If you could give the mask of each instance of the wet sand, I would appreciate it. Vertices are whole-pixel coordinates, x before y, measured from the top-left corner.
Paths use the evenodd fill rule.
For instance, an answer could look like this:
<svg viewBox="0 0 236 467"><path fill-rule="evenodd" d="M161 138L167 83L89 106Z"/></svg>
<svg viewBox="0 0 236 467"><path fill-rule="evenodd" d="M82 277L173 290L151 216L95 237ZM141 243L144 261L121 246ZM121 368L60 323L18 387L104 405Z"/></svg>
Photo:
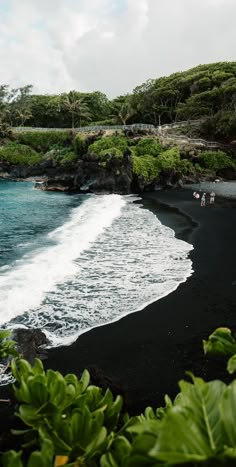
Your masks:
<svg viewBox="0 0 236 467"><path fill-rule="evenodd" d="M178 236L193 244L195 249L190 254L193 264L194 273L176 291L148 306L143 310L129 315L117 322L94 329L81 336L73 345L50 350L45 364L47 368L57 369L64 373L73 372L79 375L84 368L89 368L94 383L112 387L114 392L120 392L124 395L126 407L131 413L138 413L148 405L158 406L163 404L163 399L166 392L173 398L178 392L178 380L184 378L186 370L191 370L196 375L208 379L219 378L228 379L224 363L221 359L205 358L202 349L202 339L207 337L217 326L227 326L236 329L236 282L236 252L235 243L236 221L236 201L217 197L215 205L201 208L199 201L193 199L191 191L182 189L151 193L144 196L144 205L157 212L162 222L173 228Z"/></svg>

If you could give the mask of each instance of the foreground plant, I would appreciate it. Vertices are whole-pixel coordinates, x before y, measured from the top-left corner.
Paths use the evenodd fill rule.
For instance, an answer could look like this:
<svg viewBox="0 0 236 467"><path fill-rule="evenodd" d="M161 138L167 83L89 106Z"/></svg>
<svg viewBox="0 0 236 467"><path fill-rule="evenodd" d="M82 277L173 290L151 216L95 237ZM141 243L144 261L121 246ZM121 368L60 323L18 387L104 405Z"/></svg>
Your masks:
<svg viewBox="0 0 236 467"><path fill-rule="evenodd" d="M147 467L188 465L197 466L236 465L236 425L235 418L236 396L236 380L228 385L221 381L207 382L190 374L191 382L183 381L179 383L180 391L173 403L166 395L166 406L155 410L149 407L139 416L130 418L122 413L122 398L119 396L114 399L109 389L104 392L99 388L89 384L89 373L85 370L79 380L73 373L63 377L59 372L50 370L45 372L42 362L36 358L34 366L19 358L12 361L12 371L16 381L14 388L16 398L19 404L17 414L23 424L23 429L13 434L23 437L21 452L9 451L2 456L2 466L7 467L55 467L65 465L71 467ZM227 327L216 330L204 344L205 351L232 355L236 347L236 342Z"/></svg>
<svg viewBox="0 0 236 467"><path fill-rule="evenodd" d="M218 355L227 356L225 357L230 357L227 364L227 371L232 375L236 370L236 340L232 333L230 329L223 327L218 328L210 335L208 340L203 340L203 346L205 354Z"/></svg>

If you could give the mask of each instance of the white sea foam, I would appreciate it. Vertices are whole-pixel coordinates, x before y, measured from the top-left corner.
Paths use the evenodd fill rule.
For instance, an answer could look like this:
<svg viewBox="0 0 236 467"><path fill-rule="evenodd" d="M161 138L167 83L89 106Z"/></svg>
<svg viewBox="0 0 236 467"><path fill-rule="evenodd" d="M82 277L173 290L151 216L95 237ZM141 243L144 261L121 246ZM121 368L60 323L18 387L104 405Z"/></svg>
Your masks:
<svg viewBox="0 0 236 467"><path fill-rule="evenodd" d="M192 273L192 264L188 256L192 246L186 242L176 239L173 230L162 225L155 215L134 202L139 198L132 196L107 195L99 196L94 195L77 208L73 209L70 220L49 234L48 239L52 244L33 255L25 255L11 270L7 270L0 278L0 301L3 312L0 317L2 323L12 320L7 326L23 325L29 327L38 327L45 331L52 345L67 344L73 341L77 336L91 328L117 320L123 316L141 309L149 303L166 295L177 288Z"/></svg>
<svg viewBox="0 0 236 467"><path fill-rule="evenodd" d="M13 267L4 274L3 267L0 271L2 274L0 277L0 324L4 323L25 312L29 312L39 307L48 292L53 292L59 284L69 280L79 273L80 267L79 262L75 262L80 256L82 252L86 250L107 227L109 227L115 218L120 215L121 209L125 204L124 199L118 195L106 195L98 197L94 196L86 200L80 207L73 209L70 220L66 223L49 234L52 245L44 248L35 254L27 254L15 263Z"/></svg>

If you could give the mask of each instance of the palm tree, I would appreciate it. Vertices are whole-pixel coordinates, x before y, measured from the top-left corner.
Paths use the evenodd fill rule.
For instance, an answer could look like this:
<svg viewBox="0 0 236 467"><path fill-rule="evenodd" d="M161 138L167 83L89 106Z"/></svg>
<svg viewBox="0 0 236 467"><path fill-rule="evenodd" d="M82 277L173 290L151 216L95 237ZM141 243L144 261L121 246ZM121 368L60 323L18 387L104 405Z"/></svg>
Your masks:
<svg viewBox="0 0 236 467"><path fill-rule="evenodd" d="M126 125L127 121L133 116L135 112L128 101L127 101L122 104L122 105L117 116L120 121L121 121L123 125Z"/></svg>
<svg viewBox="0 0 236 467"><path fill-rule="evenodd" d="M24 126L25 122L31 118L32 117L32 113L31 113L30 109L25 108L24 110L23 108L21 109L16 110L16 114L17 116L20 120L20 126Z"/></svg>
<svg viewBox="0 0 236 467"><path fill-rule="evenodd" d="M81 124L82 118L86 118L88 121L90 118L90 114L89 109L83 97L79 95L80 94L75 91L70 91L68 94L63 96L62 99L62 104L67 111L71 114L71 126L74 130L75 126L75 121L77 116L79 119L79 126L81 126Z"/></svg>

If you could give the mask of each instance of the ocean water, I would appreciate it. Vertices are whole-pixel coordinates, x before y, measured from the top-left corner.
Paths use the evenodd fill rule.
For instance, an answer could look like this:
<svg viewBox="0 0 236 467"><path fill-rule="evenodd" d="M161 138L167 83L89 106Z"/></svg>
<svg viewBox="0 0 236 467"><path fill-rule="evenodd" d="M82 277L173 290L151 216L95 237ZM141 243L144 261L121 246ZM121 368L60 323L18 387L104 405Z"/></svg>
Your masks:
<svg viewBox="0 0 236 467"><path fill-rule="evenodd" d="M186 242L176 239L173 230L163 225L151 211L143 208L137 197L112 194L97 195L93 194L81 195L37 191L33 189L33 183L21 182L0 181L0 326L9 328L20 327L38 327L45 331L52 346L70 343L82 333L93 327L117 320L123 316L141 309L147 304L170 293L192 273L192 264L189 256L192 246Z"/></svg>

